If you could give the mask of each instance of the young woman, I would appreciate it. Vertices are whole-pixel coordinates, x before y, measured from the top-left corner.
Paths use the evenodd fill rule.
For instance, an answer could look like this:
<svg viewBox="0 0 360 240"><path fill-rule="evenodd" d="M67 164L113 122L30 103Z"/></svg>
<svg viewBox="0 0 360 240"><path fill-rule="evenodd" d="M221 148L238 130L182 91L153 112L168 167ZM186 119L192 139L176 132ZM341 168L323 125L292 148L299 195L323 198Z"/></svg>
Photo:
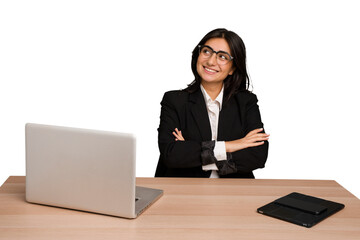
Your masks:
<svg viewBox="0 0 360 240"><path fill-rule="evenodd" d="M220 177L243 178L254 178L253 170L264 167L268 153L268 141L269 135L265 133L261 119L256 95L248 91L249 80L246 68L246 53L243 41L236 33L223 29L215 29L207 34L193 50L191 66L195 79L185 90L171 91L165 93L161 103L160 125L158 129L158 140L160 155L155 177Z"/></svg>

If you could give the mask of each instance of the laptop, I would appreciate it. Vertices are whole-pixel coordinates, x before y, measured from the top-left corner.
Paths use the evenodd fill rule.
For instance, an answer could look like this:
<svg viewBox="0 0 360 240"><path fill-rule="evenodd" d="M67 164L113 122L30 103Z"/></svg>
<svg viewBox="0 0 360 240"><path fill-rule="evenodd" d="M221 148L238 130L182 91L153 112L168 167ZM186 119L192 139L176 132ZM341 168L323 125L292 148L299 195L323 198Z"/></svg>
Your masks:
<svg viewBox="0 0 360 240"><path fill-rule="evenodd" d="M257 209L257 212L265 215L283 220L292 223L309 228L330 216L343 209L345 206L344 204L331 201L295 192L293 192L270 203Z"/></svg>
<svg viewBox="0 0 360 240"><path fill-rule="evenodd" d="M163 190L135 186L136 138L131 134L83 129L27 123L25 127L26 137L26 201L34 203L103 214L108 215L127 218L136 218L163 194Z"/></svg>

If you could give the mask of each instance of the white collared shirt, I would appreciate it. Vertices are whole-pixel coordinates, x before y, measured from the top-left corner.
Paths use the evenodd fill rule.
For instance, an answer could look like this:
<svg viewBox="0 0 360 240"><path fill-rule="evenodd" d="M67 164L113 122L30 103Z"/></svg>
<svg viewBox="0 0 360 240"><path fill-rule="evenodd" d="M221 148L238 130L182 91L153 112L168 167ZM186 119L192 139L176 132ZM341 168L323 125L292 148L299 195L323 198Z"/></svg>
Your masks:
<svg viewBox="0 0 360 240"><path fill-rule="evenodd" d="M222 106L223 96L224 85L222 89L219 94L216 98L215 100L212 100L202 85L200 85L201 90L204 97L209 118L212 136L212 140L215 140L214 155L217 160L218 161L227 160L226 152L225 143L224 141L217 141L218 126L219 114L221 110ZM215 163L207 165L203 165L202 168L205 171L213 170L210 176L210 178L219 178L218 172L218 169Z"/></svg>

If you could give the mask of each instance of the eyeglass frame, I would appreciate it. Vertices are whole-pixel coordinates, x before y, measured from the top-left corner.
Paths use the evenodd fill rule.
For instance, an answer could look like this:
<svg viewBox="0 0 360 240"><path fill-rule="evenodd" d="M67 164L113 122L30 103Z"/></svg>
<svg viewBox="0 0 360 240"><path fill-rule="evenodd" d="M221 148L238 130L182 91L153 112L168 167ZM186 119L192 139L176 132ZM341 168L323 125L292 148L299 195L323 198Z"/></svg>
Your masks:
<svg viewBox="0 0 360 240"><path fill-rule="evenodd" d="M228 53L224 51L220 50L219 51L215 51L214 49L207 45L198 45L199 51L199 57L201 54L201 49L205 47L209 48L212 52L212 53L209 57L210 59L215 52L216 56L217 56L218 53L222 53L228 55L230 58L229 62L225 63L226 64L227 64L233 60L235 58L233 57Z"/></svg>

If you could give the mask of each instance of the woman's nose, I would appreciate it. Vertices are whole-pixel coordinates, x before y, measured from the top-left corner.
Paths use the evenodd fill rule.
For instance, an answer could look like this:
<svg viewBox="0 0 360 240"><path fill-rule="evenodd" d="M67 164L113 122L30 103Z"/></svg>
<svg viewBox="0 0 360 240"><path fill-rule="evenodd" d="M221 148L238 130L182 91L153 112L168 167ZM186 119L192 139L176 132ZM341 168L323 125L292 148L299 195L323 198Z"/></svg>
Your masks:
<svg viewBox="0 0 360 240"><path fill-rule="evenodd" d="M212 66L215 65L216 65L217 61L217 56L214 52L210 57L207 62L208 62L208 64Z"/></svg>

